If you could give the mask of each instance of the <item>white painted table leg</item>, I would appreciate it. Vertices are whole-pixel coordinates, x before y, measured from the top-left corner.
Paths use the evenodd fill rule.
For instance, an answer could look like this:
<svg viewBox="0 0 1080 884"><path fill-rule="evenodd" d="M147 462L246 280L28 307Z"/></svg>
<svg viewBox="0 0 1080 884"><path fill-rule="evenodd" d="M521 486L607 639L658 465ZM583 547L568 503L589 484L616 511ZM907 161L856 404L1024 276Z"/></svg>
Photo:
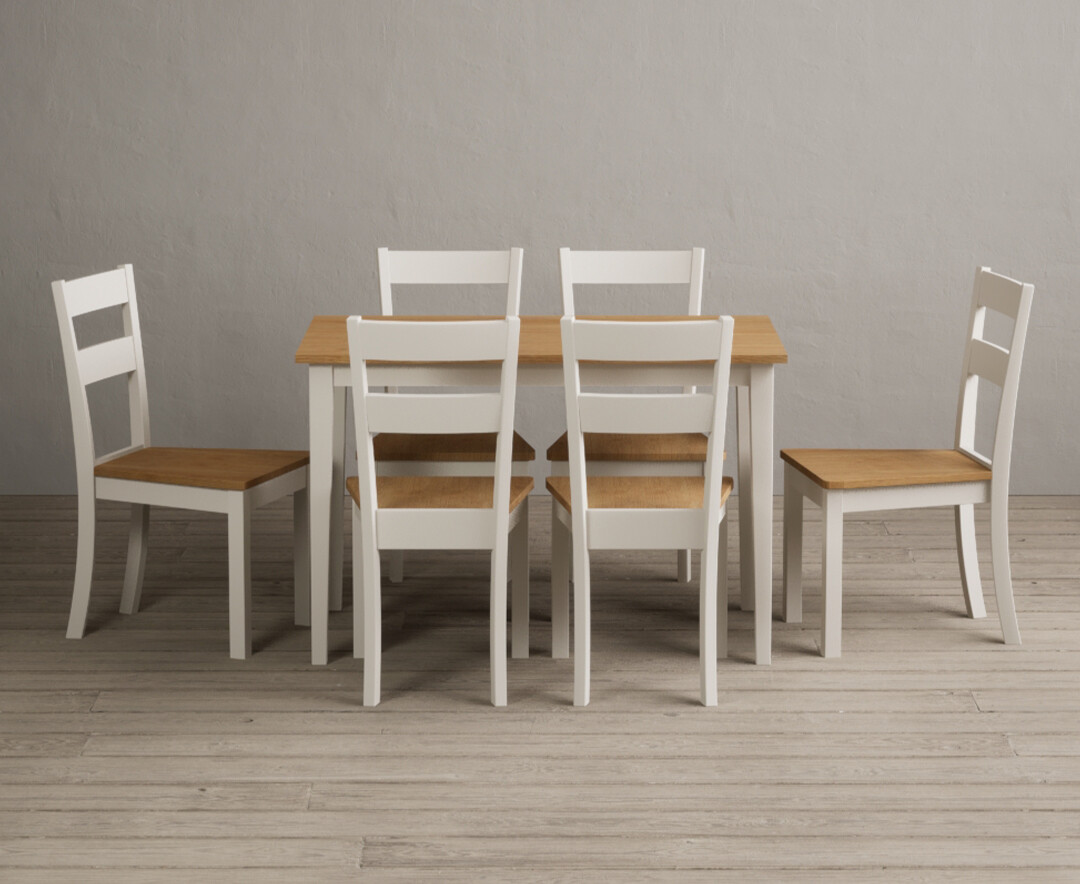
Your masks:
<svg viewBox="0 0 1080 884"><path fill-rule="evenodd" d="M821 652L823 657L839 657L841 653L843 519L842 491L825 491L822 501L822 594L822 633Z"/></svg>
<svg viewBox="0 0 1080 884"><path fill-rule="evenodd" d="M346 395L347 391L345 387L334 387L333 392L333 464L330 517L329 610L340 611L343 606L343 537L344 465L346 432Z"/></svg>
<svg viewBox="0 0 1080 884"><path fill-rule="evenodd" d="M328 629L331 549L332 504L340 503L333 493L334 414L336 401L332 367L316 365L309 367L309 508L311 579L310 583L312 664L321 665L328 663Z"/></svg>
<svg viewBox="0 0 1080 884"><path fill-rule="evenodd" d="M740 607L744 611L754 611L754 573L752 499L752 461L750 391L748 387L738 385L736 392L737 447L739 502L738 510L740 533L740 575L741 597Z"/></svg>
<svg viewBox="0 0 1080 884"><path fill-rule="evenodd" d="M772 605L772 533L773 511L773 456L774 367L770 365L752 365L751 374L750 401L753 535L755 638L755 660L757 664L769 664L771 659Z"/></svg>
<svg viewBox="0 0 1080 884"><path fill-rule="evenodd" d="M511 637L512 657L517 658L527 658L529 654L530 609L529 554L528 540L529 526L528 498L521 505L520 522L513 530L509 539L510 547L509 551L512 595L511 614Z"/></svg>
<svg viewBox="0 0 1080 884"><path fill-rule="evenodd" d="M552 500L551 531L552 542L551 579L552 658L569 658L569 589L571 561L569 532L559 520L556 514L557 504Z"/></svg>
<svg viewBox="0 0 1080 884"><path fill-rule="evenodd" d="M803 516L804 502L802 493L792 486L791 467L786 465L785 473L783 539L783 616L786 623L802 623L802 560L803 538Z"/></svg>
<svg viewBox="0 0 1080 884"><path fill-rule="evenodd" d="M230 492L227 517L228 529L229 594L229 619L230 657L234 659L245 659L251 655L251 613L252 603L250 559L251 539L251 507L245 492Z"/></svg>

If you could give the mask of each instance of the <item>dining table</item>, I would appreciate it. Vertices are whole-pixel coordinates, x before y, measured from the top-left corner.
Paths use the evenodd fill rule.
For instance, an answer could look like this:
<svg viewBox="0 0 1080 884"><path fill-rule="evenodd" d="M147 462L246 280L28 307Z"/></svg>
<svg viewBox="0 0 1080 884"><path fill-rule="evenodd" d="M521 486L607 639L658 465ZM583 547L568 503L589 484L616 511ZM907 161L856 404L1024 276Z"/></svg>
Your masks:
<svg viewBox="0 0 1080 884"><path fill-rule="evenodd" d="M771 663L772 599L772 546L774 443L774 368L789 359L777 332L767 315L735 315L730 385L736 389L740 546L740 593L742 610L754 612L754 659L757 664ZM342 608L344 471L346 443L346 395L352 381L345 315L318 315L313 318L297 350L294 361L308 367L310 459L309 488L311 657L316 666L328 663L329 611ZM522 315L517 380L519 386L564 386L559 315ZM369 366L369 383L381 386L443 384L457 380L468 383L469 365L396 362ZM631 356L626 363L602 368L619 373L621 383L633 383L635 367ZM493 317L454 316L393 316L397 319L438 320ZM655 316L609 316L580 318L627 319L663 319ZM711 367L702 366L699 384L710 384Z"/></svg>

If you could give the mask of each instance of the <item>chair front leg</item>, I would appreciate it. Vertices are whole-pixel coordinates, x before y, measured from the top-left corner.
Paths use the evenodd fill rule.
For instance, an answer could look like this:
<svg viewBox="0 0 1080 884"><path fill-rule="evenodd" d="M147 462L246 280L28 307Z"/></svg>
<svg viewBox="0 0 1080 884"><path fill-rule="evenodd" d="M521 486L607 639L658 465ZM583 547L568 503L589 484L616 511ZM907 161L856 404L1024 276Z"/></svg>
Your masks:
<svg viewBox="0 0 1080 884"><path fill-rule="evenodd" d="M822 541L823 556L822 573L823 601L821 654L825 657L839 657L841 652L842 565L843 529L842 491L824 491L822 505L823 536Z"/></svg>
<svg viewBox="0 0 1080 884"><path fill-rule="evenodd" d="M691 568L691 550L687 549L676 550L677 568L677 581L680 583L689 583L692 577Z"/></svg>
<svg viewBox="0 0 1080 884"><path fill-rule="evenodd" d="M557 516L556 509L559 505L552 500L551 534L552 540L551 589L552 658L569 658L569 581L571 564L570 532Z"/></svg>
<svg viewBox="0 0 1080 884"><path fill-rule="evenodd" d="M231 492L228 505L229 616L230 658L245 659L250 656L252 648L250 623L251 617L250 537L251 531L251 508L247 496L242 492Z"/></svg>
<svg viewBox="0 0 1080 884"><path fill-rule="evenodd" d="M89 489L80 487L78 497L78 529L77 552L74 585L66 637L70 639L81 639L84 635L90 595L94 562L96 529L96 503L92 480Z"/></svg>
<svg viewBox="0 0 1080 884"><path fill-rule="evenodd" d="M149 528L149 505L132 504L125 575L120 606L121 613L132 614L139 610L147 553L147 540Z"/></svg>
<svg viewBox="0 0 1080 884"><path fill-rule="evenodd" d="M512 632L511 644L513 658L529 658L530 605L529 564L529 518L528 499L526 498L520 506L518 523L512 531L510 540L511 544L510 555L512 594L511 610Z"/></svg>
<svg viewBox="0 0 1080 884"><path fill-rule="evenodd" d="M362 628L363 639L364 675L363 706L374 706L379 704L381 696L381 647L382 629L381 606L381 567L374 526L367 523L372 520L362 520L354 505L354 529L361 528L354 535L354 545L358 539L361 544L362 572L363 577L362 602L363 608L362 615L354 615L354 628Z"/></svg>
<svg viewBox="0 0 1080 884"><path fill-rule="evenodd" d="M391 550L388 554L388 578L391 584L399 584L403 582L404 560L404 550Z"/></svg>
<svg viewBox="0 0 1080 884"><path fill-rule="evenodd" d="M586 706L590 701L591 612L590 561L590 552L583 543L575 543L572 554L574 579L574 706Z"/></svg>
<svg viewBox="0 0 1080 884"><path fill-rule="evenodd" d="M957 505L954 509L957 548L962 585L968 615L975 619L985 618L986 613L981 583L977 551L973 504Z"/></svg>
<svg viewBox="0 0 1080 884"><path fill-rule="evenodd" d="M1009 554L1008 519L1008 497L1007 482L1003 482L991 488L991 550L997 605L1005 644L1017 644L1021 643L1012 587Z"/></svg>
<svg viewBox="0 0 1080 884"><path fill-rule="evenodd" d="M491 551L491 584L490 588L489 633L491 680L491 704L498 707L507 705L507 654L506 639L507 617L507 592L508 538L504 535L497 539L495 548Z"/></svg>
<svg viewBox="0 0 1080 884"><path fill-rule="evenodd" d="M352 517L352 592L353 614L353 658L364 659L365 636L364 629L365 620L364 565L362 524L359 507L353 503L351 507Z"/></svg>
<svg viewBox="0 0 1080 884"><path fill-rule="evenodd" d="M706 706L717 706L717 644L718 594L717 590L718 570L718 552L717 548L719 532L717 536L709 539L702 551L699 566L699 663L701 703Z"/></svg>

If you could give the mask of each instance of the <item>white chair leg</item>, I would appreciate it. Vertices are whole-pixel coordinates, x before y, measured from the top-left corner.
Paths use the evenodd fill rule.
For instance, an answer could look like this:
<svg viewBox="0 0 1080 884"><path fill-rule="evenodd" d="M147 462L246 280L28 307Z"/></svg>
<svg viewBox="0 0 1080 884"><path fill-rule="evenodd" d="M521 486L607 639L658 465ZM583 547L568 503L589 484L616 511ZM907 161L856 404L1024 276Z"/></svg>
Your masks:
<svg viewBox="0 0 1080 884"><path fill-rule="evenodd" d="M571 564L570 559L570 533L555 514L558 504L553 501L551 532L552 541L551 590L552 658L569 658L569 581Z"/></svg>
<svg viewBox="0 0 1080 884"><path fill-rule="evenodd" d="M717 658L726 658L728 653L728 558L729 526L725 508L719 527L717 557Z"/></svg>
<svg viewBox="0 0 1080 884"><path fill-rule="evenodd" d="M839 492L825 491L822 508L823 534L822 546L823 552L822 579L823 604L822 621L822 641L821 652L823 657L839 657L841 652L842 566L843 526L842 500Z"/></svg>
<svg viewBox="0 0 1080 884"><path fill-rule="evenodd" d="M363 631L364 680L363 706L376 706L380 703L381 683L381 643L382 633L381 610L381 571L374 526L366 524L358 525L361 521L354 506L354 531L357 526L361 529L353 536L361 542L362 574L363 585L362 592L363 611L359 620L354 618L354 628L361 626Z"/></svg>
<svg viewBox="0 0 1080 884"><path fill-rule="evenodd" d="M755 607L755 572L754 563L752 495L752 459L750 427L751 423L749 387L739 386L736 390L736 407L738 466L740 558L741 611L753 611Z"/></svg>
<svg viewBox="0 0 1080 884"><path fill-rule="evenodd" d="M691 579L691 550L688 549L676 550L677 562L677 581L680 583L689 583Z"/></svg>
<svg viewBox="0 0 1080 884"><path fill-rule="evenodd" d="M250 542L251 524L251 509L246 494L236 491L230 497L228 505L229 617L230 657L234 659L245 659L250 656L252 647L250 623L251 617Z"/></svg>
<svg viewBox="0 0 1080 884"><path fill-rule="evenodd" d="M512 598L511 609L512 635L511 644L513 658L529 658L530 606L529 563L529 521L528 498L520 506L519 522L511 533L510 565L511 569Z"/></svg>
<svg viewBox="0 0 1080 884"><path fill-rule="evenodd" d="M591 611L590 564L590 554L588 549L582 548L583 544L575 544L573 552L574 588L574 706L587 706L590 699Z"/></svg>
<svg viewBox="0 0 1080 884"><path fill-rule="evenodd" d="M364 659L365 635L364 631L365 615L363 538L360 509L354 503L351 507L352 515L352 590L353 612L353 658Z"/></svg>
<svg viewBox="0 0 1080 884"><path fill-rule="evenodd" d="M149 528L149 505L133 504L131 508L131 518L125 574L120 606L121 614L133 614L139 610L147 552L147 540Z"/></svg>
<svg viewBox="0 0 1080 884"><path fill-rule="evenodd" d="M986 613L981 583L977 552L973 504L965 504L954 507L957 549L962 583L968 616L976 619L984 618Z"/></svg>
<svg viewBox="0 0 1080 884"><path fill-rule="evenodd" d="M328 602L330 611L341 611L343 606L343 523L345 495L345 485L344 464L346 440L347 389L342 387L333 387L334 399L332 437L332 479L331 490L330 557L329 573L330 577Z"/></svg>
<svg viewBox="0 0 1080 884"><path fill-rule="evenodd" d="M310 627L311 621L310 569L310 530L308 520L309 512L308 495L306 487L293 493L294 544L294 625Z"/></svg>
<svg viewBox="0 0 1080 884"><path fill-rule="evenodd" d="M804 503L802 493L792 488L790 482L786 482L784 492L783 551L783 611L785 623L802 623L802 559L803 537L803 511Z"/></svg>
<svg viewBox="0 0 1080 884"><path fill-rule="evenodd" d="M491 703L498 708L507 704L507 653L506 638L507 616L507 578L508 538L500 537L491 553L491 581L490 592L489 631L491 681Z"/></svg>
<svg viewBox="0 0 1080 884"><path fill-rule="evenodd" d="M717 632L718 604L717 579L718 569L716 545L719 535L701 551L699 582L699 662L701 702L705 706L717 706Z"/></svg>
<svg viewBox="0 0 1080 884"><path fill-rule="evenodd" d="M79 639L83 637L86 623L94 562L96 526L96 502L91 485L89 493L81 489L78 498L78 533L76 566L72 600L66 636L70 639Z"/></svg>
<svg viewBox="0 0 1080 884"><path fill-rule="evenodd" d="M1007 486L992 486L991 503L991 548L996 600L1005 644L1017 644L1021 643L1012 587L1009 554L1008 519L1008 497Z"/></svg>
<svg viewBox="0 0 1080 884"><path fill-rule="evenodd" d="M404 550L390 550L388 556L388 578L391 583L398 584L403 581L404 559Z"/></svg>

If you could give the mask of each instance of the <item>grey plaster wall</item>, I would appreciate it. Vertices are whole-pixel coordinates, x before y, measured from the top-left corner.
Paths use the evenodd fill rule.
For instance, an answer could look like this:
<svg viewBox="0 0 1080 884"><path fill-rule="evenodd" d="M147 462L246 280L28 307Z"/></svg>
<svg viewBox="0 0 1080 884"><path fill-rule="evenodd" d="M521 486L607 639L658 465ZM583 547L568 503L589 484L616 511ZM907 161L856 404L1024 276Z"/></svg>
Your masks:
<svg viewBox="0 0 1080 884"><path fill-rule="evenodd" d="M71 429L49 281L134 263L141 304L155 440L164 444L306 446L306 377L291 357L312 314L377 310L375 248L526 248L523 312L558 312L557 247L706 247L705 311L770 314L792 357L777 377L776 445L950 446L972 272L981 263L1036 284L1036 300L1021 390L1013 481L1015 492L1080 492L1077 330L1080 326L1080 113L1080 4L982 0L859 2L368 2L0 0L0 492L72 492L74 483ZM560 393L527 389L520 398L519 427L541 449L563 429ZM471 309L457 296L446 309Z"/></svg>

